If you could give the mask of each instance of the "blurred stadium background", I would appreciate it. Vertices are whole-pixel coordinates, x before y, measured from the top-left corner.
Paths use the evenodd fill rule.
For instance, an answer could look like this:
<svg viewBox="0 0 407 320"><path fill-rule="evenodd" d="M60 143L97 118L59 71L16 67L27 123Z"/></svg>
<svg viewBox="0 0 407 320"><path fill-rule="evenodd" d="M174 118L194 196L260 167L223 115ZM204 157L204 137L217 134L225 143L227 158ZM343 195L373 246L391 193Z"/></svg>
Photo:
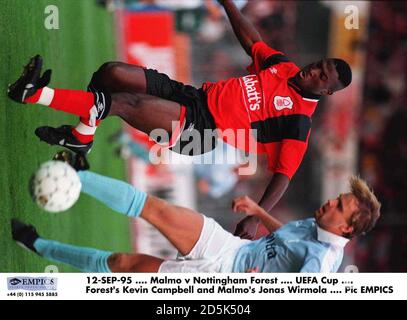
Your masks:
<svg viewBox="0 0 407 320"><path fill-rule="evenodd" d="M152 227L141 221L131 221L111 212L85 195L69 212L53 215L42 212L28 199L27 180L40 163L49 159L56 150L38 141L32 132L38 125L76 122L75 118L35 106L23 106L12 103L5 98L5 88L21 71L22 66L30 56L39 53L44 56L45 67L54 69L52 86L84 89L92 74L103 62L116 59L161 70L177 80L199 86L205 81L215 81L244 74L249 59L241 48L221 10L213 0L68 0L52 1L59 10L59 30L47 30L44 26L46 0L2 0L0 15L0 56L1 84L0 104L3 115L0 119L0 183L2 194L0 205L0 272L42 272L49 263L17 248L10 238L9 219L15 216L34 224L44 236L71 243L118 251L134 250L164 257L174 257L175 251ZM321 101L314 118L309 150L287 193L272 213L283 221L310 216L326 199L346 190L348 176L357 172L374 188L383 206L381 219L373 232L350 243L341 271L354 264L360 272L407 272L407 266L407 110L406 106L407 34L407 3L399 1L376 2L237 0L239 6L260 31L266 43L284 52L299 65L327 56L338 56L350 62L354 73L354 80L350 88ZM153 165L148 160L148 150L152 145L145 136L123 125L116 119L110 119L101 125L89 160L94 171L128 181L149 192L175 203L194 208L217 219L226 229L233 231L236 222L241 218L230 210L231 199L246 193L258 201L270 176L266 169L265 159L260 158L256 174L249 177L237 176L235 165L195 165L192 158L168 165ZM359 25L358 29L345 29L346 7L351 5L358 8ZM59 271L77 271L58 264Z"/></svg>

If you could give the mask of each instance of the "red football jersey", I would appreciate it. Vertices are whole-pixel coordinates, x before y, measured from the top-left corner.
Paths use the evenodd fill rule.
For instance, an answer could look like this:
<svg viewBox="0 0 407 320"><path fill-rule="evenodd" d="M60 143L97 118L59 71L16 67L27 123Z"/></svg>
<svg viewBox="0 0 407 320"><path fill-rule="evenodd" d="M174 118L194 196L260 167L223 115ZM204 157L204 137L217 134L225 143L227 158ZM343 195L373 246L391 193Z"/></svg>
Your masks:
<svg viewBox="0 0 407 320"><path fill-rule="evenodd" d="M282 53L269 47L263 42L257 42L251 47L253 63L247 69L252 74L239 78L234 78L214 83L204 83L203 88L207 95L209 109L218 128L227 134L222 139L238 148L252 153L250 143L256 144L258 153L266 153L270 171L282 173L291 179L298 168L307 148L311 125L311 117L315 110L319 96L303 92L290 81L300 69ZM243 129L245 134L238 134L239 129ZM251 128L256 134L248 133Z"/></svg>

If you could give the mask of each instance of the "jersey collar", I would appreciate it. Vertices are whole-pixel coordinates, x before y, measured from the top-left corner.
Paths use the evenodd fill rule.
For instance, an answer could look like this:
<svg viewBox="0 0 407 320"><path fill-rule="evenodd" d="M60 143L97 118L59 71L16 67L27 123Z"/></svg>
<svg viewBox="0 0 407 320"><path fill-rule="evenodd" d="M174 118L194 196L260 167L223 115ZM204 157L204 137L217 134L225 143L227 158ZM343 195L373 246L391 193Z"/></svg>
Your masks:
<svg viewBox="0 0 407 320"><path fill-rule="evenodd" d="M340 247L344 248L349 241L349 239L343 237L327 231L321 228L317 225L317 237L318 241L328 243L334 246Z"/></svg>
<svg viewBox="0 0 407 320"><path fill-rule="evenodd" d="M295 82L295 78L293 77L288 80L288 85L292 88L299 94L302 96L303 100L315 102L318 102L321 97L322 96L318 95L305 91L298 87L296 83Z"/></svg>

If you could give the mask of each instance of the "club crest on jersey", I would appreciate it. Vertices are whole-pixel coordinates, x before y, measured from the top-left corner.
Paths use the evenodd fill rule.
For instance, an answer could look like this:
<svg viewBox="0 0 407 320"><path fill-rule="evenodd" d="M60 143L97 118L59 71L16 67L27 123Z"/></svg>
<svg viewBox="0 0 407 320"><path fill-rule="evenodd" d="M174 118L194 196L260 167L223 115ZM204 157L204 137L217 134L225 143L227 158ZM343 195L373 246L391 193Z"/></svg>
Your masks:
<svg viewBox="0 0 407 320"><path fill-rule="evenodd" d="M279 96L275 96L274 99L274 105L277 110L282 110L286 108L288 109L292 109L293 105L293 102L289 96L285 97Z"/></svg>

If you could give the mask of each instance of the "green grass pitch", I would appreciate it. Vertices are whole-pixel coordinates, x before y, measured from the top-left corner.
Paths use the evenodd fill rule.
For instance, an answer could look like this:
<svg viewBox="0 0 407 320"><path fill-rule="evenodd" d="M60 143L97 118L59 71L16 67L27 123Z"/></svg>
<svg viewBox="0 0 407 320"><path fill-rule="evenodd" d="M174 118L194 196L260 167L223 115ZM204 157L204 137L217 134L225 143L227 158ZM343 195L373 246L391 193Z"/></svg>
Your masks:
<svg viewBox="0 0 407 320"><path fill-rule="evenodd" d="M47 0L6 0L1 2L0 21L0 191L0 272L43 272L47 265L54 264L58 266L60 272L74 272L78 270L60 264L52 263L20 248L11 239L9 218L15 217L35 225L43 237L78 245L113 251L129 251L130 245L128 219L117 214L86 195L82 195L77 204L67 212L56 214L51 214L41 210L31 200L28 193L28 182L30 177L41 163L50 159L54 153L60 149L40 142L33 132L37 126L46 125L76 124L78 118L37 105L22 105L11 102L6 96L6 86L18 77L30 57L38 53L44 57L44 68L51 68L53 72L51 87L85 90L93 72L104 62L115 58L115 45L113 37L113 18L111 14L96 6L94 0L55 0L51 2L59 8L59 30L47 30L44 26L44 21L47 16L43 11L51 3ZM125 178L124 164L113 152L113 147L107 143L107 137L120 128L120 120L111 118L103 122L98 131L94 146L89 158L93 171L121 179Z"/></svg>

